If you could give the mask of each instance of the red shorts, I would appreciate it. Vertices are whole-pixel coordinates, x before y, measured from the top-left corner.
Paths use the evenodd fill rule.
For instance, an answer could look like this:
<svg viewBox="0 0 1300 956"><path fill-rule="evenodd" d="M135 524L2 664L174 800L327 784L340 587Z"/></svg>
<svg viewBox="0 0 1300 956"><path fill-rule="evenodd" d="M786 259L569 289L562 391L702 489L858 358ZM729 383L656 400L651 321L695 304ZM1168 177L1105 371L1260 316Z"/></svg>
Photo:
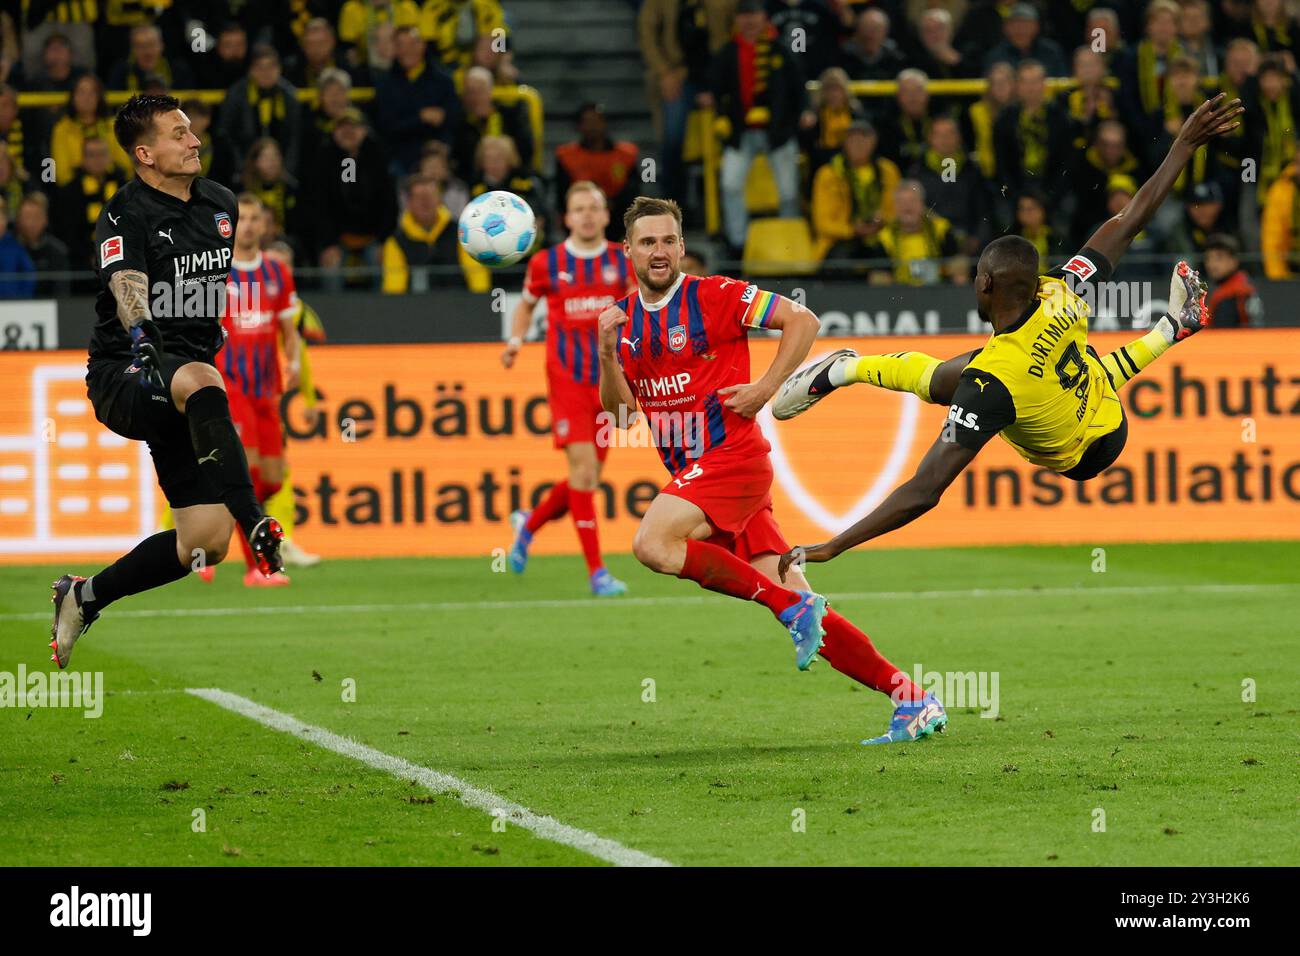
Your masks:
<svg viewBox="0 0 1300 956"><path fill-rule="evenodd" d="M771 494L773 473L768 454L725 454L707 455L682 470L661 489L661 493L672 495L691 502L702 510L714 531L707 541L728 550L747 562L758 556L769 553L782 554L790 548L774 519Z"/></svg>
<svg viewBox="0 0 1300 956"><path fill-rule="evenodd" d="M595 444L598 460L603 461L608 453L607 443L596 442L599 425L597 417L603 412L598 386L573 382L569 370L561 369L554 373L548 373L548 396L552 417L552 428L554 448L561 449L572 443L586 442Z"/></svg>
<svg viewBox="0 0 1300 956"><path fill-rule="evenodd" d="M283 456L283 434L279 406L279 396L275 395L253 398L235 388L227 394L233 420L242 445L247 449L256 450L262 458L277 458Z"/></svg>

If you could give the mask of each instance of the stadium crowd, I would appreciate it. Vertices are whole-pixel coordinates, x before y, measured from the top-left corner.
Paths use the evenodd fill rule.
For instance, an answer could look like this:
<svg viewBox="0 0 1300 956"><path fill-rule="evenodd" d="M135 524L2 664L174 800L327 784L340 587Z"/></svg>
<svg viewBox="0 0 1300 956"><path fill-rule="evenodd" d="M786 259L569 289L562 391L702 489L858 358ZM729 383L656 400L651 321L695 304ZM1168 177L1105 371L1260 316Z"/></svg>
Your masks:
<svg viewBox="0 0 1300 956"><path fill-rule="evenodd" d="M1135 245L1135 253L1203 253L1211 243L1237 255L1242 236L1247 251L1261 252L1268 277L1290 278L1300 263L1295 121L1300 105L1295 76L1299 33L1293 5L1277 0L1154 0L1150 2L904 0L858 3L841 0L647 0L641 7L641 35L672 193L689 191L681 150L691 110L713 110L715 131L721 139L721 216L728 258L739 259L746 248L755 193L754 159L765 158L768 206L786 220L808 219L815 255L825 269L865 274L874 282L920 285L969 280L971 255L995 236L1014 231L1036 243L1044 262L1078 248L1101 221L1121 208L1163 157L1184 120L1208 94L1222 90L1246 103L1246 122L1233 135L1201 150L1158 218ZM854 96L855 81L893 81L886 96Z"/></svg>
<svg viewBox="0 0 1300 956"><path fill-rule="evenodd" d="M615 233L624 207L639 190L677 197L696 229L707 224L698 170L718 177L720 259L740 261L758 212L807 226L808 257L823 270L912 285L968 281L971 257L986 241L1011 230L1032 239L1046 261L1078 246L1100 220L1122 207L1167 149L1182 121L1209 92L1224 90L1248 106L1243 128L1202 151L1134 252L1260 253L1270 279L1300 275L1300 172L1297 168L1296 0L1039 0L608 0L635 6L650 108L661 136L657 148L614 138L603 108L591 101L576 111L574 140L545 155L539 114L514 58L508 7L499 0L300 0L253 4L229 0L25 0L0 14L0 298L81 291L73 274L93 268L93 227L103 205L132 172L113 136L108 91L179 91L203 147L204 174L262 198L269 212L268 242L287 242L300 266L319 267L325 288L357 285L399 294L450 281L485 291L491 280L455 243L455 219L471 196L505 188L527 198L542 222L541 239L559 239L564 192L574 180L595 180L610 198ZM717 162L701 162L692 135L715 137ZM884 95L854 95L857 81L888 81ZM659 173L644 183L639 159L657 150Z"/></svg>

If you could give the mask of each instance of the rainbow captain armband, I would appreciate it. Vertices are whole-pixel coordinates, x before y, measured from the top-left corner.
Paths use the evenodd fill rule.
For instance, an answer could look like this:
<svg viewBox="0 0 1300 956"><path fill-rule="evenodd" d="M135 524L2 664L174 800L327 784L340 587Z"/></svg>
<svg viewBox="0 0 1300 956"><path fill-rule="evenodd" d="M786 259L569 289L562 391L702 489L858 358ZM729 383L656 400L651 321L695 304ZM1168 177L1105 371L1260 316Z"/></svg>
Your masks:
<svg viewBox="0 0 1300 956"><path fill-rule="evenodd" d="M778 294L762 290L751 284L745 289L740 301L747 306L741 320L742 324L754 328L769 328L778 303L783 297Z"/></svg>

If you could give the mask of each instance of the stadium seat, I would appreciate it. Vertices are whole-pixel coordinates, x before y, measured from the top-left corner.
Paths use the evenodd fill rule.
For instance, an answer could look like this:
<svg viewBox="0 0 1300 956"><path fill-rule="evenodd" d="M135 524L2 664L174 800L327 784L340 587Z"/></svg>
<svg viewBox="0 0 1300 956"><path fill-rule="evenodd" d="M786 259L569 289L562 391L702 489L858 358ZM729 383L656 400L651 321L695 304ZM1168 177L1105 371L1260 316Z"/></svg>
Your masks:
<svg viewBox="0 0 1300 956"><path fill-rule="evenodd" d="M779 192L766 156L760 153L755 158L749 170L745 188L745 200L748 211L752 214L776 212L780 204Z"/></svg>
<svg viewBox="0 0 1300 956"><path fill-rule="evenodd" d="M819 267L809 226L805 219L764 218L753 221L748 228L743 257L743 268L746 275L774 275L811 274Z"/></svg>
<svg viewBox="0 0 1300 956"><path fill-rule="evenodd" d="M704 110L694 110L688 115L682 149L682 159L684 163L697 163L703 161L705 152L704 145L705 137L711 134L713 115L712 111Z"/></svg>

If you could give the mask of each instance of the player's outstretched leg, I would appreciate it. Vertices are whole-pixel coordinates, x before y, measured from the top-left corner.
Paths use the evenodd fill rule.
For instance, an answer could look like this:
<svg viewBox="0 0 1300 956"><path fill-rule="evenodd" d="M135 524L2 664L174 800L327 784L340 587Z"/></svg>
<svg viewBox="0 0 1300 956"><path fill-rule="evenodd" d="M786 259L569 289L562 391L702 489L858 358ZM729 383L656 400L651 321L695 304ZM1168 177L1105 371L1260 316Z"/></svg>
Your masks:
<svg viewBox="0 0 1300 956"><path fill-rule="evenodd" d="M564 516L569 511L569 485L566 479L554 484L535 509L530 510L516 510L509 516L514 536L508 556L509 567L514 573L521 574L525 569L528 558L528 550L534 535L544 524Z"/></svg>
<svg viewBox="0 0 1300 956"><path fill-rule="evenodd" d="M944 729L948 718L941 703L933 693L926 693L883 655L866 634L836 611L828 609L824 619L825 640L819 654L834 668L864 686L889 696L896 706L889 727L884 735L861 741L862 744L905 742L921 739ZM754 559L755 567L776 581L778 575L778 559L776 554L765 554ZM796 566L787 571L786 581L795 588L811 589L802 571Z"/></svg>
<svg viewBox="0 0 1300 956"><path fill-rule="evenodd" d="M948 405L959 377L975 353L969 352L945 361L923 353L910 351L890 354L859 356L851 349L841 349L790 376L782 386L772 404L773 415L779 420L788 420L806 411L834 390L853 384L862 383L897 391L911 392L926 403Z"/></svg>
<svg viewBox="0 0 1300 956"><path fill-rule="evenodd" d="M723 547L699 539L708 534L709 525L702 510L694 504L672 495L661 494L652 503L634 538L633 551L638 560L653 571L695 581L703 588L725 595L762 604L781 622L794 641L797 665L802 671L811 664L825 637L822 621L827 613L825 598L814 593L786 588Z"/></svg>
<svg viewBox="0 0 1300 956"><path fill-rule="evenodd" d="M202 564L215 564L224 559L231 532L231 519L222 506L200 505L175 509L177 528L157 533L142 541L130 552L88 579L66 573L53 583L54 618L51 631L52 659L62 668L67 666L74 645L108 606L121 598L163 586L183 578L192 568L189 556L194 553L203 555Z"/></svg>
<svg viewBox="0 0 1300 956"><path fill-rule="evenodd" d="M1146 334L1100 359L1115 389L1119 389L1173 345L1187 338L1204 327L1205 298L1208 290L1196 271L1184 261L1180 261L1174 269L1169 300L1169 312L1161 317Z"/></svg>

